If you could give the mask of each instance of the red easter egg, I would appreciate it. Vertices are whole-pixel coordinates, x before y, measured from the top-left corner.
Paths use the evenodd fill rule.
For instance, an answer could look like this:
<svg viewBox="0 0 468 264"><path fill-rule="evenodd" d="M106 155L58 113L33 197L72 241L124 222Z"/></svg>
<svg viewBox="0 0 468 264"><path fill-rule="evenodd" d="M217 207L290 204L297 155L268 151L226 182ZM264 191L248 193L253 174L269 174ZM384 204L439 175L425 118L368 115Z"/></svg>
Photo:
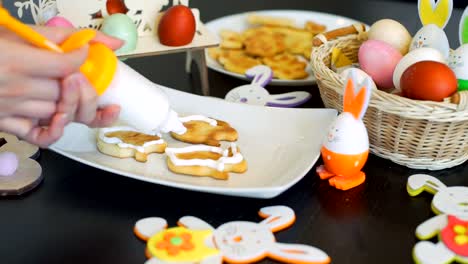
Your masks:
<svg viewBox="0 0 468 264"><path fill-rule="evenodd" d="M115 14L118 13L126 14L128 11L123 1L124 0L108 0L106 3L106 8L109 15Z"/></svg>
<svg viewBox="0 0 468 264"><path fill-rule="evenodd" d="M402 91L402 95L411 99L422 100L441 101L456 92L458 83L454 72L446 65L442 63L433 61L421 61L412 65L405 70L400 80L400 84Z"/></svg>
<svg viewBox="0 0 468 264"><path fill-rule="evenodd" d="M182 46L191 43L195 35L196 27L196 23L195 18L191 10L187 7L183 5L177 5L170 8L165 12L160 21L158 28L158 34L160 41L163 45L172 46Z"/></svg>

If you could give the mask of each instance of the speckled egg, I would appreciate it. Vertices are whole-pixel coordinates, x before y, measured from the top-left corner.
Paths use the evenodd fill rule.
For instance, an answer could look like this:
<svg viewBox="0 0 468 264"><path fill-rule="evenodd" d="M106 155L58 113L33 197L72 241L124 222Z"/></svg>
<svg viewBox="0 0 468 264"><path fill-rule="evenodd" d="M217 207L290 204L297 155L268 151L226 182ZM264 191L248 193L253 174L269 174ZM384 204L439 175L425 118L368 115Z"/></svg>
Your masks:
<svg viewBox="0 0 468 264"><path fill-rule="evenodd" d="M18 158L15 153L11 152L4 152L0 153L0 176L10 176L14 174L18 168L19 162Z"/></svg>
<svg viewBox="0 0 468 264"><path fill-rule="evenodd" d="M120 54L130 52L136 48L138 39L138 35L137 28L135 24L130 17L124 14L118 13L109 16L104 19L101 29L101 31L111 36L124 40L125 44L121 48L116 51L116 54Z"/></svg>
<svg viewBox="0 0 468 264"><path fill-rule="evenodd" d="M372 77L373 80L379 89L386 90L393 88L393 80L392 80L394 69L402 57L401 53L393 47L385 42L377 40L368 40L363 43L359 49L358 56L360 66L362 70Z"/></svg>
<svg viewBox="0 0 468 264"><path fill-rule="evenodd" d="M426 48L419 48L411 51L401 59L395 68L393 75L393 83L395 87L398 92L400 89L400 80L403 73L407 68L416 63L422 61L435 61L445 63L446 61L443 54L439 51L437 49L424 47Z"/></svg>
<svg viewBox="0 0 468 264"><path fill-rule="evenodd" d="M45 24L45 26L52 27L60 27L73 28L74 26L70 21L63 17L59 16L55 16L48 20Z"/></svg>
<svg viewBox="0 0 468 264"><path fill-rule="evenodd" d="M370 28L368 32L368 40L379 40L385 42L389 44L398 50L403 56L408 52L412 38L412 37L406 28L400 23L394 20L390 19L383 19L374 23Z"/></svg>

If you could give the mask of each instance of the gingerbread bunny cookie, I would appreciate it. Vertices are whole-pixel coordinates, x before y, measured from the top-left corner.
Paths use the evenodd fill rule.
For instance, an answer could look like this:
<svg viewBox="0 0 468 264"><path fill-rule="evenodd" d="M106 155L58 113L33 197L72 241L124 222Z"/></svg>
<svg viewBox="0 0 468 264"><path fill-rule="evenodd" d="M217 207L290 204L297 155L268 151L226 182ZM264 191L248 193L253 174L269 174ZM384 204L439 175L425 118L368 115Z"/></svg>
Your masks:
<svg viewBox="0 0 468 264"><path fill-rule="evenodd" d="M232 142L237 140L238 136L237 131L233 128L226 122L219 120L214 119L201 115L193 115L189 116L181 117L179 119L187 130L180 134L179 133L171 132L171 136L176 139L180 141L195 144L204 144L212 146L220 146L220 141L228 141Z"/></svg>
<svg viewBox="0 0 468 264"><path fill-rule="evenodd" d="M418 0L419 17L423 26L414 36L410 46L410 51L418 48L425 47L435 48L443 54L445 58L448 58L450 49L449 42L444 29L448 22L452 13L453 7L453 0L440 0L435 3L435 0Z"/></svg>
<svg viewBox="0 0 468 264"><path fill-rule="evenodd" d="M204 145L196 145L180 148L166 148L168 169L176 173L197 176L208 176L216 179L227 180L229 176L229 172L242 173L247 170L247 163L236 144L232 143L228 148L216 147Z"/></svg>
<svg viewBox="0 0 468 264"><path fill-rule="evenodd" d="M42 168L33 158L37 157L39 152L39 148L26 142L18 140L17 137L6 133L0 132L0 196L21 195L35 188L42 181Z"/></svg>
<svg viewBox="0 0 468 264"><path fill-rule="evenodd" d="M358 74L357 69L350 69L344 93L343 111L332 124L321 149L324 165L317 167L317 172L321 179L329 179L329 183L337 189L346 190L357 186L361 184L365 181L365 175L361 170L367 160L369 149L369 141L367 131L362 119L368 106L372 89L375 85L370 77L364 77L362 83L358 82Z"/></svg>
<svg viewBox="0 0 468 264"><path fill-rule="evenodd" d="M330 259L328 255L320 249L306 245L277 243L273 233L285 229L294 223L295 219L294 211L288 207L284 206L272 206L262 208L259 213L261 217L266 219L259 223L240 221L228 222L215 229L210 225L201 219L191 216L186 216L181 218L178 223L181 227L183 231L188 230L203 232L210 235L205 237L203 244L213 250L214 246L219 254L212 253L209 259L194 258L190 261L186 259L185 264L200 263L220 264L224 262L231 263L251 263L256 262L268 257L284 263L297 263L308 264L329 263ZM164 223L160 218L146 218L137 222L134 228L136 234L140 237L149 237L159 233ZM154 263L181 263L179 262L170 262L166 260L162 261L159 256L155 257L153 254L152 259L157 259ZM159 248L166 248L167 243L163 243Z"/></svg>
<svg viewBox="0 0 468 264"><path fill-rule="evenodd" d="M419 225L416 229L416 236L422 240L426 240L438 235L440 240L435 244L428 241L422 241L417 243L413 250L413 255L415 262L423 264L444 264L456 261L460 263L468 263L468 187L448 187L436 178L425 174L416 174L408 177L407 188L408 193L412 196L416 196L424 191L434 194L432 202L432 209L437 215Z"/></svg>

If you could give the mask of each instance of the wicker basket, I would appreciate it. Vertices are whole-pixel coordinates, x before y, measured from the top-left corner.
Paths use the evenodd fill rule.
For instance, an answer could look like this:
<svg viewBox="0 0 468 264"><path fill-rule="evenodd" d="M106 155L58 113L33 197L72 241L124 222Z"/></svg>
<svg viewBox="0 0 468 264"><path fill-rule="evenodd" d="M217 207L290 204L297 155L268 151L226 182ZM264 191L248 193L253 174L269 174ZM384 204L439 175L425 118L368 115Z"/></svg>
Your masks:
<svg viewBox="0 0 468 264"><path fill-rule="evenodd" d="M370 151L374 154L410 168L436 170L448 168L461 164L468 159L468 91L459 92L459 104L452 103L447 100L443 102L421 101L413 100L374 89L364 120L369 135L370 145ZM335 72L330 69L331 52L334 47L338 47L349 57L356 61L358 49L364 40L355 35L351 35L327 42L314 49L311 62L323 102L326 107L342 111L344 80Z"/></svg>

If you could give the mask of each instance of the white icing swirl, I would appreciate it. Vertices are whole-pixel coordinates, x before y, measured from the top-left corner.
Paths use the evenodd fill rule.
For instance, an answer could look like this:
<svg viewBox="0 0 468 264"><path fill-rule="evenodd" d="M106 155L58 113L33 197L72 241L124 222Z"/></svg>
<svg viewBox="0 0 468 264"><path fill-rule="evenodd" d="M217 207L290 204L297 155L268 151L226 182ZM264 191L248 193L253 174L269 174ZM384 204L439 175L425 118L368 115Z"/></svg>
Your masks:
<svg viewBox="0 0 468 264"><path fill-rule="evenodd" d="M202 166L209 167L215 169L219 171L224 171L225 165L228 164L237 164L243 161L243 157L240 152L239 153L235 143L231 143L231 145L228 149L224 149L220 147L216 147L204 145L194 145L182 148L166 148L166 153L171 160L174 165L179 166ZM206 159L182 159L178 158L176 154L183 153L197 152L200 151L205 151L217 153L223 155L218 160ZM233 156L229 156L229 150L230 148Z"/></svg>
<svg viewBox="0 0 468 264"><path fill-rule="evenodd" d="M182 134L186 133L187 129L186 128L183 124L183 121L180 120L177 113L175 111L171 110L170 111L167 118L165 122L161 127L160 130L164 133L173 132L177 134Z"/></svg>
<svg viewBox="0 0 468 264"><path fill-rule="evenodd" d="M119 131L129 131L141 133L137 130L131 127L124 126L120 126L120 127L101 128L98 135L101 140L106 143L111 144L117 144L119 147L124 148L132 148L142 153L145 153L145 148L152 145L159 145L164 143L165 141L162 139L160 134L155 134L161 139L146 142L141 146L139 146L123 142L120 138L114 137L107 137L106 134L109 133Z"/></svg>

